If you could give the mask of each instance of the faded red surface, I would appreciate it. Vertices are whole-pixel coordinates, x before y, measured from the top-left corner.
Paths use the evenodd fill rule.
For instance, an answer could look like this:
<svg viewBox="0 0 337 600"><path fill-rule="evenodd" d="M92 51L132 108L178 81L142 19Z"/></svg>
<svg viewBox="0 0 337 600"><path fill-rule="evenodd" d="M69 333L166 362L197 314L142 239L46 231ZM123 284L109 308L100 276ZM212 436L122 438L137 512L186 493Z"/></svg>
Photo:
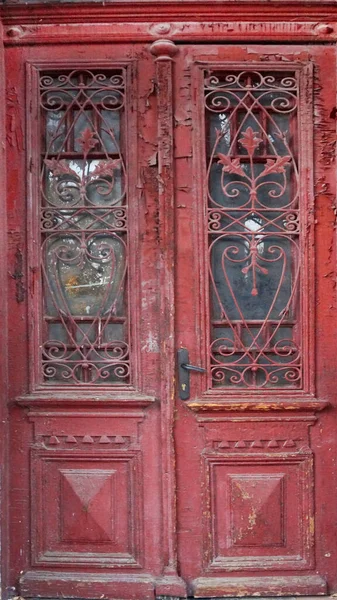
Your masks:
<svg viewBox="0 0 337 600"><path fill-rule="evenodd" d="M2 270L3 290L8 282L8 306L2 303L3 349L8 335L8 363L3 360L3 383L10 424L8 447L4 436L3 510L4 586L24 597L65 597L145 600L157 596L187 597L323 595L337 592L336 483L336 358L335 153L337 9L334 2L280 2L276 3L147 3L32 5L9 3L3 9L6 100L6 190L8 220L3 213L2 257L9 256ZM105 186L112 184L122 161L126 174L126 192L118 206L128 210L128 228L114 222L113 240L127 239L127 279L122 279L125 314L108 313L112 324L126 324L127 359L120 344L116 361L131 369L128 377L97 383L93 375L100 360L78 359L70 383L42 376L43 346L53 367L47 322L60 322L78 353L91 343L74 341L84 320L69 314L49 318L43 306L43 242L51 232L40 226L40 204L45 188L41 167L56 187L66 176L88 201L88 187L101 176ZM222 194L228 177L250 177L250 198L256 198L256 165L262 163L262 175L272 182L289 173L289 190L299 189L299 198L282 219L301 223L297 230L281 230L293 246L289 256L294 314L259 319L217 317L211 312L218 279L209 275L209 245L217 218L208 183L213 162L222 170ZM288 171L293 155L286 150L272 151L255 116L240 132L231 124L231 135L238 139L229 151L216 147L210 159L204 79L205 72L296 74L296 112L286 132L297 166ZM59 151L42 150L44 135L39 77L85 71L102 74L126 72L120 155L104 147L96 118ZM251 300L259 297L261 283L272 267L261 256L261 232L249 233L250 261L241 264L239 278L252 277ZM182 402L176 389L176 350L187 347L191 363L207 368L207 374L190 373L190 399ZM229 355L235 352L227 340L214 354L212 333L235 322L233 337L248 360L228 384ZM271 327L287 327L294 343L275 350ZM292 375L281 384L270 368L280 369L280 357L291 356ZM92 160L99 162L89 175L62 161ZM257 362L263 333L273 367ZM252 343L239 336L253 327L262 329ZM56 304L63 301L54 279L51 286ZM237 310L239 291L227 283L229 291ZM260 205L249 212L271 221ZM103 351L99 334L91 342L97 352ZM229 269L223 257L221 274L227 282ZM65 370L71 362L69 353L61 364ZM204 215L214 208L210 226ZM44 276L53 278L51 261ZM108 240L110 228L99 224ZM228 364L216 363L221 352ZM94 220L102 215L91 206ZM224 217L231 218L230 206Z"/></svg>

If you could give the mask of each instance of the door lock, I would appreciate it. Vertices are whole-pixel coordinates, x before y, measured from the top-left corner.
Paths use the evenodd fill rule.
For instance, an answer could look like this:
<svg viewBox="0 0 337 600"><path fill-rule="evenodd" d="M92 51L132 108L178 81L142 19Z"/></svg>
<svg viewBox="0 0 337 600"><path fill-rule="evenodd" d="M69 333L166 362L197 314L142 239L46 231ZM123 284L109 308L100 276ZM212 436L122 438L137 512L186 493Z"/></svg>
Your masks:
<svg viewBox="0 0 337 600"><path fill-rule="evenodd" d="M188 400L190 397L190 372L194 371L201 373L206 373L206 369L195 365L189 364L189 359L188 350L185 348L180 348L177 353L178 371L178 377L179 395L181 400Z"/></svg>

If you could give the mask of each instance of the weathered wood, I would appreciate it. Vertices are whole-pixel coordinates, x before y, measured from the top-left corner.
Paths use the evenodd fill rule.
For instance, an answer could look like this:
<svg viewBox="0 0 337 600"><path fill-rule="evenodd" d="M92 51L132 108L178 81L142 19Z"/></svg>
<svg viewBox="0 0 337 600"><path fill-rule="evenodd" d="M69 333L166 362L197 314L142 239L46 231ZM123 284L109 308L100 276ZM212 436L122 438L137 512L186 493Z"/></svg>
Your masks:
<svg viewBox="0 0 337 600"><path fill-rule="evenodd" d="M337 7L335 1L155 1L146 2L29 4L7 1L0 10L5 36L7 119L7 187L7 219L3 210L2 256L1 287L9 302L1 305L3 348L8 348L9 383L1 370L3 388L10 407L10 444L0 435L5 465L1 488L4 522L2 542L7 548L6 523L10 532L9 550L4 561L4 585L26 598L72 597L146 600L157 596L186 597L320 596L337 592L336 491L336 276L336 73ZM225 312L211 316L216 284L223 274L224 255L215 274L207 236L216 236L222 217L206 220L212 189L211 172L245 178L250 169L251 181L265 169L266 176L287 174L290 191L299 180L299 203L275 225L291 243L293 231L300 241L287 256L288 279L295 289L296 309L288 318L291 341L271 350L273 334L289 307L265 318L269 326L247 343L248 332L261 326L257 318L234 315L233 340L224 332L216 380L210 327L226 330ZM85 186L91 172L90 186L103 179L98 196L117 180L127 188L115 207L114 241L126 233L124 208L128 211L128 252L127 303L113 313L114 325L130 339L130 376L125 383L108 379L104 370L99 386L88 374L80 380L72 367L70 384L62 339L46 348L43 344L48 323L62 325L76 351L74 363L87 345L104 355L109 345L83 332L90 322L92 306L88 304L72 322L63 298L79 304L76 285L67 283L61 295L55 281L62 282L77 258L63 248L46 269L52 271L57 309L44 319L41 240L58 232L65 246L70 233L78 237L79 220L72 207L74 188L87 198L85 224L95 211ZM253 84L236 122L227 134L238 138L231 150L216 148L209 167L209 148L232 109L215 112L214 129L207 130L206 78L224 76L231 85L237 74L249 72L252 81L262 74L267 86L283 77L295 90L298 126L290 121L279 145L286 139L291 150L279 154L267 148L276 142L267 124L268 102L257 107ZM100 85L121 72L124 78L109 81L125 95L120 123L121 150L98 151L119 128L99 130L105 100L84 99L87 76ZM82 86L74 111L68 115L69 136L65 140L56 114L50 129L55 146L65 144L62 152L45 143L46 112L41 107L46 90L39 88L40 73L46 75L45 88L60 75L47 111L62 114L64 100ZM175 352L180 347L188 348L191 364L209 369L207 374L190 372L191 397L185 404L176 395ZM235 276L239 282L260 269L266 276L271 262L261 263L261 239L252 232L254 261L242 263ZM234 376L220 378L235 353L230 343L239 339L247 362ZM95 214L95 226L80 239L101 233L105 242L110 232L105 203ZM268 366L280 367L289 357L295 367L283 388ZM270 364L262 368L256 358L260 338L267 339ZM79 172L81 143L93 168ZM241 236L248 224L232 212L232 221ZM69 261L57 281L55 264L60 257ZM52 366L61 357L62 370L55 382ZM47 352L50 370L43 379L41 365ZM47 208L56 218L44 213L44 226L40 228L39 210ZM118 362L123 346L113 347L111 359ZM3 495L10 474L10 501ZM103 247L102 264L110 258L102 240ZM124 170L119 178L116 161L122 161ZM234 207L240 193L232 192ZM109 309L100 318L104 327ZM251 295L258 297L256 280Z"/></svg>
<svg viewBox="0 0 337 600"><path fill-rule="evenodd" d="M5 112L6 102L5 70L3 40L3 27L1 22L0 27L0 136L2 142L0 146L0 170L1 226L2 234L0 238L0 251L1 255L0 272L0 285L2 292L2 298L0 310L1 327L0 342L3 349L8 348L8 333L5 325L8 321L8 308L7 299L8 289L7 244L7 217L6 194L6 178L7 174L6 163L6 116ZM7 405L8 399L7 354L5 351L1 353L0 368L1 391L0 412L0 566L0 591L4 598L8 577L8 492L8 416Z"/></svg>

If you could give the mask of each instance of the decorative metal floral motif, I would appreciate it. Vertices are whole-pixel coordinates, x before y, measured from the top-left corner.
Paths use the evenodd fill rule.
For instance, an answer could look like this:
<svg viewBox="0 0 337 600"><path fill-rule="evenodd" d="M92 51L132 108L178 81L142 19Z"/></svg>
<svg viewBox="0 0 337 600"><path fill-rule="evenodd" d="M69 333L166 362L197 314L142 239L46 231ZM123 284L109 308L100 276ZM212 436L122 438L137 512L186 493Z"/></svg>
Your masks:
<svg viewBox="0 0 337 600"><path fill-rule="evenodd" d="M293 74L243 72L206 74L205 85L205 102L209 135L208 170L208 220L212 314L211 371L214 386L259 389L267 387L300 387L302 378L299 339L300 323L298 315L300 280L299 199L298 170L295 154L296 141L298 84Z"/></svg>
<svg viewBox="0 0 337 600"><path fill-rule="evenodd" d="M121 114L124 104L124 71L121 69L109 74L80 70L58 76L42 75L40 80L41 100L41 115L43 119L45 147L42 156L41 183L42 204L41 219L45 318L45 338L42 345L42 360L43 378L46 383L73 385L112 384L130 383L130 373L126 300L127 250L127 217L125 164L119 148L121 132Z"/></svg>

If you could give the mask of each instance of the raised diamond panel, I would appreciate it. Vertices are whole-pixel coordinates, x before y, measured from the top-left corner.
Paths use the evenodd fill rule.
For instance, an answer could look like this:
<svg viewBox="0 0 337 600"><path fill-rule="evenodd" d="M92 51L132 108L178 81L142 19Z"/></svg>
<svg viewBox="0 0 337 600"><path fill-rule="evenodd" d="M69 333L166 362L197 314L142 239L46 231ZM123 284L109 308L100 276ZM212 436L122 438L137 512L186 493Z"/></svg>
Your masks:
<svg viewBox="0 0 337 600"><path fill-rule="evenodd" d="M94 469L85 471L79 470L61 470L61 539L65 542L112 542L114 537L115 489L115 471Z"/></svg>
<svg viewBox="0 0 337 600"><path fill-rule="evenodd" d="M232 545L237 546L259 546L272 547L284 545L284 492L285 478L284 474L266 475L233 475L229 477L230 493Z"/></svg>

